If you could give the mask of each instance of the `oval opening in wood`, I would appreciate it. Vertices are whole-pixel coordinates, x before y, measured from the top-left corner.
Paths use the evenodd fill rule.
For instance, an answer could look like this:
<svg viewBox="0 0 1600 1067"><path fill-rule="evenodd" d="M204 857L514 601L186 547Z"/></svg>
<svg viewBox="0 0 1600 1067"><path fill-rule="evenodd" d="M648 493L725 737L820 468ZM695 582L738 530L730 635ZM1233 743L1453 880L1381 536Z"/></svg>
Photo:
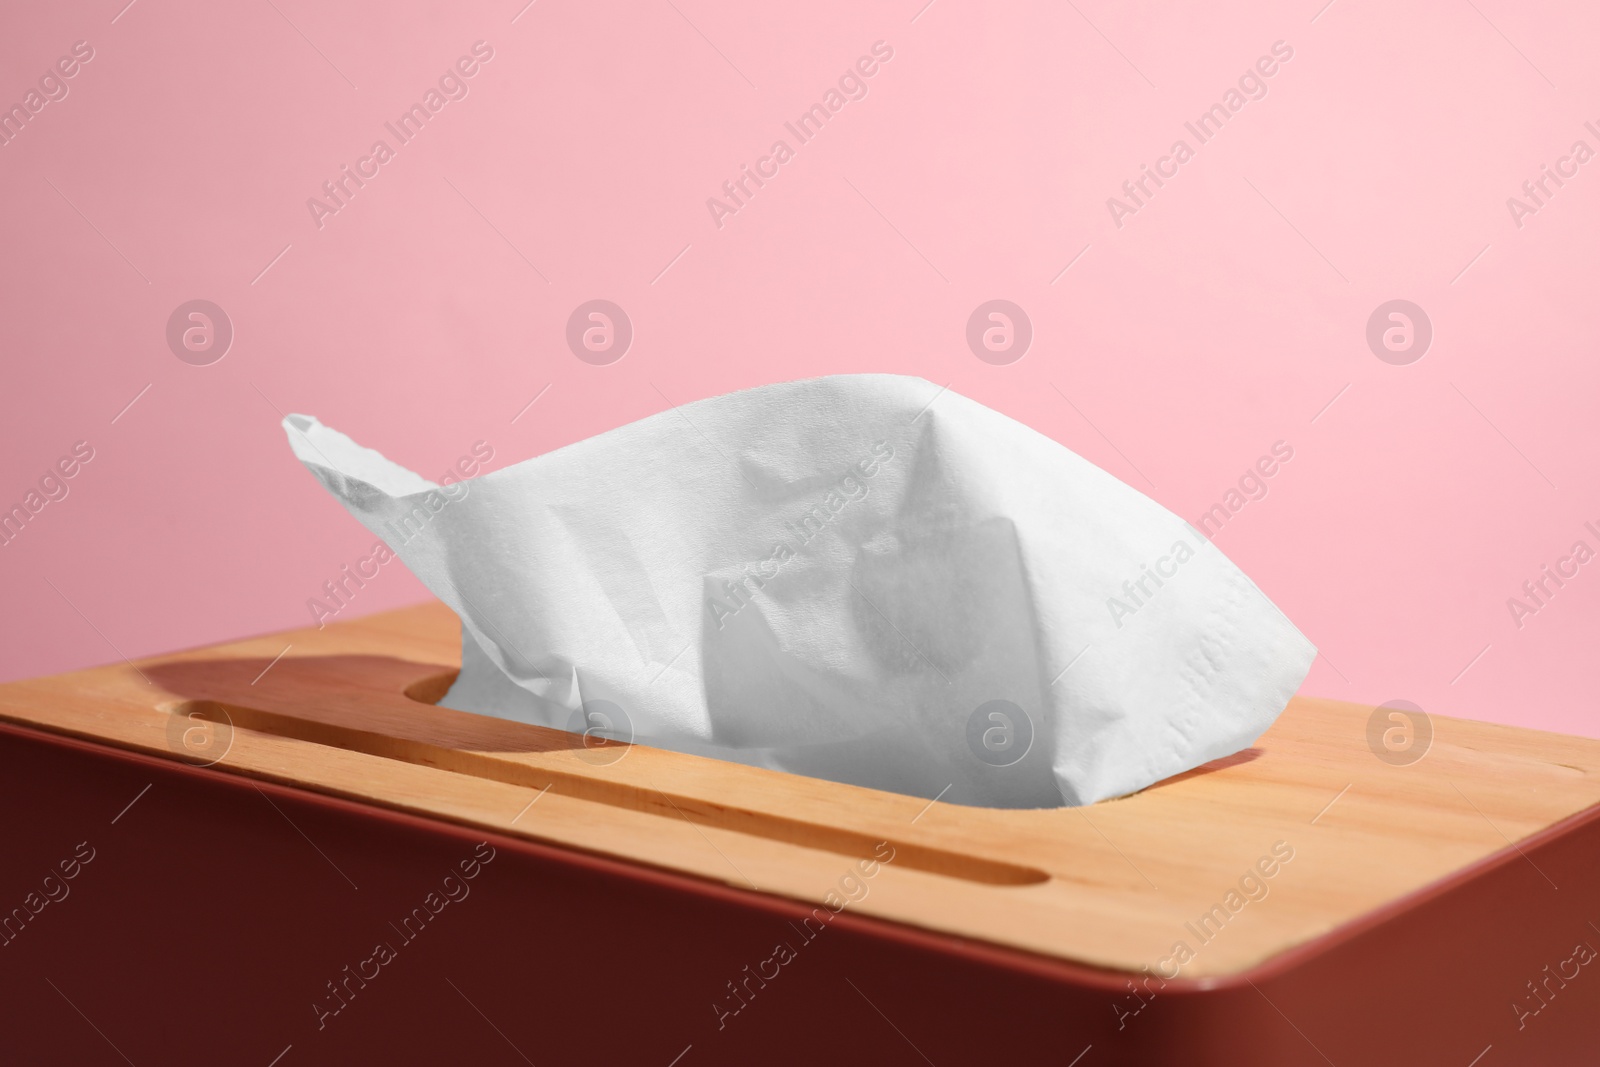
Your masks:
<svg viewBox="0 0 1600 1067"><path fill-rule="evenodd" d="M229 723L234 727L535 789L551 788L570 797L664 817L687 819L697 827L707 826L833 852L855 859L871 858L882 837L853 830L640 786L627 781L525 762L511 754L468 750L235 704L195 699L163 706L172 715ZM889 840L895 851L894 865L984 884L1021 886L1048 882L1051 875L1039 868L965 854L912 841ZM424 704L436 701L453 682L455 671L423 679L405 688L406 695Z"/></svg>

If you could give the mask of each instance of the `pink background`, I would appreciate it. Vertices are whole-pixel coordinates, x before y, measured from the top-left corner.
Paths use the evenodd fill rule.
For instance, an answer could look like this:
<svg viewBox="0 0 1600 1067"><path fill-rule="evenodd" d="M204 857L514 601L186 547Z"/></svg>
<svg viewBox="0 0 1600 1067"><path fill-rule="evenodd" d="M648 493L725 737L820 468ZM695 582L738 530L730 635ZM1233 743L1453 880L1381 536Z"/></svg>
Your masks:
<svg viewBox="0 0 1600 1067"><path fill-rule="evenodd" d="M1592 735L1600 562L1590 563L1519 629L1506 601L1581 538L1600 550L1595 401L1600 160L1590 161L1519 228L1505 202L1600 124L1599 12L1587 5L1530 8L1503 0L1266 4L867 2L771 5L675 0L344 4L98 0L8 8L0 16L0 104L19 103L55 60L86 39L95 55L0 153L0 331L5 359L0 504L9 509L80 439L95 456L0 554L0 677L14 679L309 623L308 599L372 542L289 455L278 412L308 412L430 477L486 439L499 467L690 400L777 380L865 370L919 374L1037 427L1194 522L1280 439L1295 455L1215 538L1322 650L1305 692ZM314 224L305 202L376 139L479 39L495 56L337 215ZM567 315L593 297L625 307L637 336L620 363L592 367L565 347ZM1404 367L1379 361L1364 340L1369 314L1397 297L1425 308L1436 334L1424 358ZM168 315L195 297L224 307L237 335L219 363L192 367L166 347ZM994 367L966 347L967 316L992 297L1023 306L1036 334L1021 361ZM798 147L784 129L879 39L895 53L816 139ZM1201 146L1184 129L1280 39L1295 52L1214 140ZM775 178L719 230L705 202L781 137L798 150ZM1141 210L1116 227L1105 201L1182 136L1198 151ZM426 591L397 564L364 588L342 617L420 601Z"/></svg>

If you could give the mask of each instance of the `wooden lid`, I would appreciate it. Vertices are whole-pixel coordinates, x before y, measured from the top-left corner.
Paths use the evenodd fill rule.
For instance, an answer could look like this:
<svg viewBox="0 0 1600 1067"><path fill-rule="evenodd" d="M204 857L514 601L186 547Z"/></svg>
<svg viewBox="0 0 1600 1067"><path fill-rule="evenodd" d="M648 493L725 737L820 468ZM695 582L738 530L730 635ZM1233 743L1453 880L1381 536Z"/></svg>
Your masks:
<svg viewBox="0 0 1600 1067"><path fill-rule="evenodd" d="M0 718L142 752L631 861L836 908L855 891L852 912L1100 967L1200 978L1235 974L1394 902L1600 802L1600 741L1432 716L1432 746L1413 764L1387 763L1368 746L1370 707L1297 697L1257 747L1125 797L1080 809L1006 810L957 806L640 746L588 749L572 734L432 706L459 665L459 628L454 614L437 602L348 622L0 686ZM895 851L870 879L851 878L859 859L873 857L880 841Z"/></svg>

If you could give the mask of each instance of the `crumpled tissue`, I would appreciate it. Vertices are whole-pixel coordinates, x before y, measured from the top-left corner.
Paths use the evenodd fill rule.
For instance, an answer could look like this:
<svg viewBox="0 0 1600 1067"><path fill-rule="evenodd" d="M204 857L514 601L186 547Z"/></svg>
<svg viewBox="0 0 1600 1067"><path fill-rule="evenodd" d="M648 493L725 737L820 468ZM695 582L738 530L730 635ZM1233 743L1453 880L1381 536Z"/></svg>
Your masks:
<svg viewBox="0 0 1600 1067"><path fill-rule="evenodd" d="M771 385L687 404L469 480L428 481L303 414L283 420L295 456L356 516L462 619L462 670L441 705L604 738L640 743L954 803L999 807L1075 806L1128 793L1249 746L1276 718L1308 672L1316 650L1254 584L1186 521L1066 448L1015 420L919 378L862 373Z"/></svg>

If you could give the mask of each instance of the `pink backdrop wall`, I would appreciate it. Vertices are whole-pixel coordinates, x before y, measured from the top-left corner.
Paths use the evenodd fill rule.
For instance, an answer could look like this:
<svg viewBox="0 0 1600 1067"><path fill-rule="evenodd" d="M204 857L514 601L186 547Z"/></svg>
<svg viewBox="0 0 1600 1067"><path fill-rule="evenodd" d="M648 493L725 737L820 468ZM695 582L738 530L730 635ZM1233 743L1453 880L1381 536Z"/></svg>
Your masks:
<svg viewBox="0 0 1600 1067"><path fill-rule="evenodd" d="M1502 0L1267 4L868 2L766 5L688 0L349 3L78 0L0 12L0 106L22 105L0 150L0 338L5 360L0 443L0 507L18 505L80 440L94 453L0 550L0 678L28 676L309 623L308 601L371 541L289 455L279 411L307 412L427 474L488 441L500 467L692 399L777 380L864 369L923 375L1038 428L1195 522L1280 440L1294 455L1214 538L1323 650L1304 692L1593 735L1600 564L1570 557L1575 541L1600 551L1595 404L1600 152L1600 11L1583 4L1529 7ZM636 330L624 359L602 367L578 360L564 341L570 312L594 297L620 304ZM965 341L968 315L995 297L1021 306L1035 333L1023 358L1000 366L978 359ZM235 331L224 358L201 366L177 359L165 336L173 310L195 298L215 302ZM1434 335L1421 359L1388 363L1367 342L1368 317L1396 298L1421 307ZM785 129L880 40L894 52L807 144ZM385 130L480 41L491 51L407 144ZM794 155L719 228L706 202L782 138ZM306 202L384 139L394 153L337 213L315 218ZM397 563L358 593L346 616L417 602L426 592ZM1220 131L1204 143L1186 128L1272 51ZM1566 557L1568 577L1540 607L1521 588ZM1126 196L1142 165L1166 169L1165 184ZM1162 163L1180 138L1193 158Z"/></svg>

